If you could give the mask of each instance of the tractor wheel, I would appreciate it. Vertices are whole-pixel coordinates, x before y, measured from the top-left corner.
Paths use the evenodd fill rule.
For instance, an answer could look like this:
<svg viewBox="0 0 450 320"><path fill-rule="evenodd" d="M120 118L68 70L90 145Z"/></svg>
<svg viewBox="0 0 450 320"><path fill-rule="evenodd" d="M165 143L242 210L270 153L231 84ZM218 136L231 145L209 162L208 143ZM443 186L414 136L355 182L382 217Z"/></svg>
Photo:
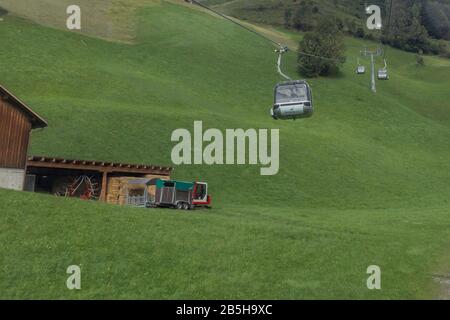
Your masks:
<svg viewBox="0 0 450 320"><path fill-rule="evenodd" d="M190 205L187 203L183 203L183 209L185 210L189 210L190 209Z"/></svg>
<svg viewBox="0 0 450 320"><path fill-rule="evenodd" d="M176 204L176 208L180 210L183 209L183 203L181 202L179 202Z"/></svg>

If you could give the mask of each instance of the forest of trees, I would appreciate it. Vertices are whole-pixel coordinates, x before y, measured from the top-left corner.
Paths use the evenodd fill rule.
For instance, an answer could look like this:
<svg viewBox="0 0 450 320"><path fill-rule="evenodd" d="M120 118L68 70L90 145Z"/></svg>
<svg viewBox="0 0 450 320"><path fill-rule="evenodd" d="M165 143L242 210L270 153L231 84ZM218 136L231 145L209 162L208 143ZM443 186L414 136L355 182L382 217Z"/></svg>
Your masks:
<svg viewBox="0 0 450 320"><path fill-rule="evenodd" d="M422 13L423 21L424 25L431 36L440 39L450 40L450 1L423 1L423 9Z"/></svg>
<svg viewBox="0 0 450 320"><path fill-rule="evenodd" d="M243 19L265 24L282 25L287 28L307 32L316 30L321 17L330 16L336 19L340 32L356 37L382 41L400 49L418 53L439 54L450 58L450 0L202 0L212 4L222 4L220 8L227 14ZM366 24L367 15L364 8L369 5L379 5L382 11L384 27L381 32L377 30L373 31L367 29ZM392 2L392 11L391 22L388 29L388 18Z"/></svg>
<svg viewBox="0 0 450 320"><path fill-rule="evenodd" d="M317 29L317 22L320 17L327 14L327 6L331 5L355 17L355 19L337 18L338 23L343 32L357 37L374 39L379 38L384 42L403 50L420 53L440 54L450 56L448 45L444 40L450 41L450 0L392 0L392 14L389 27L387 29L388 16L391 0L373 0L369 2L354 0L331 0L327 2L316 0L289 0L295 3L294 7L285 8L284 23L286 27L304 31L311 31ZM385 27L381 34L368 31L365 27L366 16L363 8L367 3L379 5L382 9L383 15L383 22Z"/></svg>
<svg viewBox="0 0 450 320"><path fill-rule="evenodd" d="M388 43L395 47L408 51L448 55L447 43L443 41L437 41L437 39L449 40L449 21L450 15L447 17L446 9L450 13L450 5L441 2L426 0L394 0L393 5L390 29L383 32L382 41Z"/></svg>

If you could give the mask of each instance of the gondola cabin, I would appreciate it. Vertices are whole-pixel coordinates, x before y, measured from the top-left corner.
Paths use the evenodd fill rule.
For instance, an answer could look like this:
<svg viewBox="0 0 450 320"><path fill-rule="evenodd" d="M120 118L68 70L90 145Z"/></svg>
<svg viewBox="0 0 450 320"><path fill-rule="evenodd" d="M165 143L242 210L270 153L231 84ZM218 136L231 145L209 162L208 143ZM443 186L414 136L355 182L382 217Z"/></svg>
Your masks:
<svg viewBox="0 0 450 320"><path fill-rule="evenodd" d="M379 69L378 72L378 79L381 80L388 80L389 78L389 77L387 69Z"/></svg>
<svg viewBox="0 0 450 320"><path fill-rule="evenodd" d="M365 74L365 66L359 65L361 66L357 66L356 73L359 74Z"/></svg>
<svg viewBox="0 0 450 320"><path fill-rule="evenodd" d="M275 88L274 93L274 104L271 110L271 116L276 120L280 119L284 120L289 119L307 118L313 115L313 102L311 89L307 82L302 80L298 80L294 81L290 81L278 84Z"/></svg>

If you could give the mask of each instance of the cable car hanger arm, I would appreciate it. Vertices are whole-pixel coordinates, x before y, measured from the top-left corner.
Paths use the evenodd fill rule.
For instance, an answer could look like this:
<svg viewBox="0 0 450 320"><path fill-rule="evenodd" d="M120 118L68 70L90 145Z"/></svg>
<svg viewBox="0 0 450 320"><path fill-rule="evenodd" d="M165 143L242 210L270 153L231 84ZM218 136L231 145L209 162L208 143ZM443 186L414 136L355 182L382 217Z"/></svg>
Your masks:
<svg viewBox="0 0 450 320"><path fill-rule="evenodd" d="M288 51L288 47L286 46L281 48L275 51L278 53L277 68L278 73L284 78L289 81L292 80L291 78L282 72L281 67L281 63L282 55Z"/></svg>

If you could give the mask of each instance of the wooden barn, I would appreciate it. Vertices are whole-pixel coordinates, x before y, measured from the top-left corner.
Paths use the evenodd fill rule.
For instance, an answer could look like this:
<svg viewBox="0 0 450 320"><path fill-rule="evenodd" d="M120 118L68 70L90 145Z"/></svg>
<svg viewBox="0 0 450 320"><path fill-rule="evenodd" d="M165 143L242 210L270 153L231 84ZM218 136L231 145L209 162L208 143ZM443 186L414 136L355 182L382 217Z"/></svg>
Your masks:
<svg viewBox="0 0 450 320"><path fill-rule="evenodd" d="M28 148L31 130L38 128L43 128L47 126L46 121L33 111L24 103L2 86L0 86L0 188L4 188L18 190L23 190L26 168Z"/></svg>

